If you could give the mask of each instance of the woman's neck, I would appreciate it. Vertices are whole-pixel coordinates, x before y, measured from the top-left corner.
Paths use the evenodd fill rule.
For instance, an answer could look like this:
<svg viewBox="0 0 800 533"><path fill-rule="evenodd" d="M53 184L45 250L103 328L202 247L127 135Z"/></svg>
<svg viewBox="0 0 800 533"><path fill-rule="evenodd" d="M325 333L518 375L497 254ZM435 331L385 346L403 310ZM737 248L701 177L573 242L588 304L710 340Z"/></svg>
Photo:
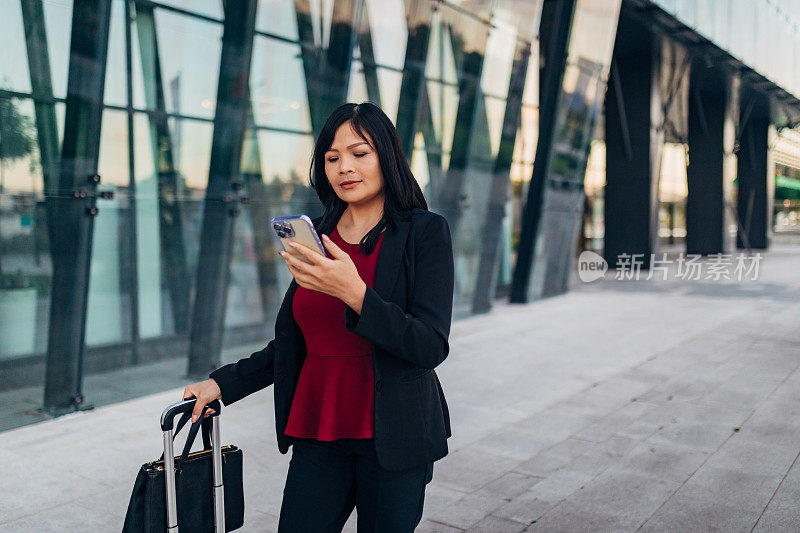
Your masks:
<svg viewBox="0 0 800 533"><path fill-rule="evenodd" d="M354 230L358 232L365 233L378 224L383 214L383 206L356 206L349 204L341 216L339 222L340 226L345 229Z"/></svg>

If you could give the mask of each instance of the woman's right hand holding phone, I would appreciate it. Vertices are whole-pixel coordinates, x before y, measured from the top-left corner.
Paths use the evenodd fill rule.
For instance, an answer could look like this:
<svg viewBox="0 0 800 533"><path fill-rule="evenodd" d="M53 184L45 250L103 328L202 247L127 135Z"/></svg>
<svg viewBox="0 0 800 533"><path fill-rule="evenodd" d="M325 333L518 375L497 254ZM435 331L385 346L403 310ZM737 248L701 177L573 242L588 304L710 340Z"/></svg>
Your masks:
<svg viewBox="0 0 800 533"><path fill-rule="evenodd" d="M215 380L208 379L203 381L191 384L185 387L183 398L184 400L193 398L197 399L192 414L192 422L194 422L199 418L204 406L210 402L216 400L221 399L221 390ZM206 413L206 417L214 414L214 410L209 408Z"/></svg>

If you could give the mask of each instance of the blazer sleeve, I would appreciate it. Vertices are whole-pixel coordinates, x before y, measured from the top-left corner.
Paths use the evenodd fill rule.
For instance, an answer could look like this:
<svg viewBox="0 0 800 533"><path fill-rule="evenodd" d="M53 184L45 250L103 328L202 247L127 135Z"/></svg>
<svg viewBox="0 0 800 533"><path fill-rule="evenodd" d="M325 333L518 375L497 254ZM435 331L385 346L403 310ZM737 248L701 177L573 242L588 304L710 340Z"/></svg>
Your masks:
<svg viewBox="0 0 800 533"><path fill-rule="evenodd" d="M445 217L436 214L416 237L414 285L410 302L409 313L393 302L384 301L372 287L367 286L360 315L349 306L345 306L345 328L363 337L395 356L422 368L432 369L444 361L449 352L449 334L451 322L454 286L454 263L450 229Z"/></svg>
<svg viewBox="0 0 800 533"><path fill-rule="evenodd" d="M252 354L248 358L243 358L236 362L225 365L212 372L209 377L215 380L221 389L223 404L228 405L241 399L248 395L271 385L274 381L275 339L273 339L261 350Z"/></svg>

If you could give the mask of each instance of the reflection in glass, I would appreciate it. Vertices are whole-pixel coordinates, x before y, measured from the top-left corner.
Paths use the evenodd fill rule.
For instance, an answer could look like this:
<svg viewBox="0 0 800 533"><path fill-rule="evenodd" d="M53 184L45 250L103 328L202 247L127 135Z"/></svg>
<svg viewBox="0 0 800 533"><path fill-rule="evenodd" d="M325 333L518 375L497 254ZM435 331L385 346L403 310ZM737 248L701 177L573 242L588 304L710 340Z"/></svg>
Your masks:
<svg viewBox="0 0 800 533"><path fill-rule="evenodd" d="M230 327L260 324L264 319L260 291L252 290L259 286L256 251L254 244L253 219L247 216L238 216L235 221L233 250L230 267L230 279L228 287L227 306L225 316L225 327ZM254 222L268 224L268 220Z"/></svg>
<svg viewBox="0 0 800 533"><path fill-rule="evenodd" d="M262 127L272 127L303 132L311 131L311 125L305 76L301 59L299 45L287 43L268 38L257 36L254 40L250 82L251 96L256 125Z"/></svg>
<svg viewBox="0 0 800 533"><path fill-rule="evenodd" d="M288 38L294 40L298 40L297 19L293 0L259 0L257 9L256 28L257 31Z"/></svg>
<svg viewBox="0 0 800 533"><path fill-rule="evenodd" d="M38 156L37 136L33 118L33 103L29 100L0 97L0 360L28 355L42 351L46 343L52 270L47 237L42 174Z"/></svg>
<svg viewBox="0 0 800 533"><path fill-rule="evenodd" d="M189 11L217 19L222 21L223 15L223 2L219 0L158 0L160 3Z"/></svg>
<svg viewBox="0 0 800 533"><path fill-rule="evenodd" d="M72 0L45 0L43 4L51 74L53 86L53 95L57 98L65 98L68 78L69 53L70 47L73 6ZM2 4L13 3L7 1Z"/></svg>
<svg viewBox="0 0 800 533"><path fill-rule="evenodd" d="M104 95L104 104L127 107L127 78L125 32L125 5L124 0L113 0L112 5L109 35L108 51Z"/></svg>
<svg viewBox="0 0 800 533"><path fill-rule="evenodd" d="M127 210L119 191L128 184L127 113L106 110L103 115L99 156L98 171L102 180L98 189L115 191L114 199L98 201L98 213L95 218L92 244L86 331L86 346L122 342L124 327L123 309L129 307L123 305L120 274L121 243L125 242L123 231L123 219Z"/></svg>
<svg viewBox="0 0 800 533"><path fill-rule="evenodd" d="M22 51L26 49L24 26L19 1L0 2L0 18L3 22L0 34L0 50L7 51L11 50ZM26 55L22 53L6 53L0 63L0 89L5 89L28 93L31 91L30 79L28 73L28 65Z"/></svg>
<svg viewBox="0 0 800 533"><path fill-rule="evenodd" d="M222 48L222 25L185 16L162 9L155 9L155 28L158 45L158 56L161 67L161 78L165 87L166 112L212 119L217 100L217 86L219 74L219 59ZM144 39L138 34L139 53L145 61L152 61L153 49L153 39ZM146 91L152 91L154 81L144 71L145 78L140 82ZM148 108L152 109L151 99L146 99ZM146 102L136 102L137 106Z"/></svg>
<svg viewBox="0 0 800 533"><path fill-rule="evenodd" d="M165 331L163 320L164 313L161 295L161 257L160 236L158 220L158 188L156 166L148 117L139 113L134 116L134 139L136 195L136 254L138 278L139 324L140 329L139 334L143 339L162 335Z"/></svg>
<svg viewBox="0 0 800 533"><path fill-rule="evenodd" d="M402 0L365 0L368 16L369 28L372 40L375 62L380 65L397 69L403 69L408 35L405 10Z"/></svg>

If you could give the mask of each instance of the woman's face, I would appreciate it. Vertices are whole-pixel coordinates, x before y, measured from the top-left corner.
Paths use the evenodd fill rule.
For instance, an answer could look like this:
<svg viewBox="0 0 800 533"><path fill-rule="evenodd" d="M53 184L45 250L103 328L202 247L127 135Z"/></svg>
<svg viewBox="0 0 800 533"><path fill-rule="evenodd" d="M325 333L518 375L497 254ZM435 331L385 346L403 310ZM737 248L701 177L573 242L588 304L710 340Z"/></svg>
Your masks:
<svg viewBox="0 0 800 533"><path fill-rule="evenodd" d="M368 205L373 202L383 203L383 192L384 182L377 153L372 146L372 139L366 134L369 144L356 134L351 127L351 122L347 121L338 128L331 146L325 154L325 173L333 189L340 198L349 204L362 205Z"/></svg>

